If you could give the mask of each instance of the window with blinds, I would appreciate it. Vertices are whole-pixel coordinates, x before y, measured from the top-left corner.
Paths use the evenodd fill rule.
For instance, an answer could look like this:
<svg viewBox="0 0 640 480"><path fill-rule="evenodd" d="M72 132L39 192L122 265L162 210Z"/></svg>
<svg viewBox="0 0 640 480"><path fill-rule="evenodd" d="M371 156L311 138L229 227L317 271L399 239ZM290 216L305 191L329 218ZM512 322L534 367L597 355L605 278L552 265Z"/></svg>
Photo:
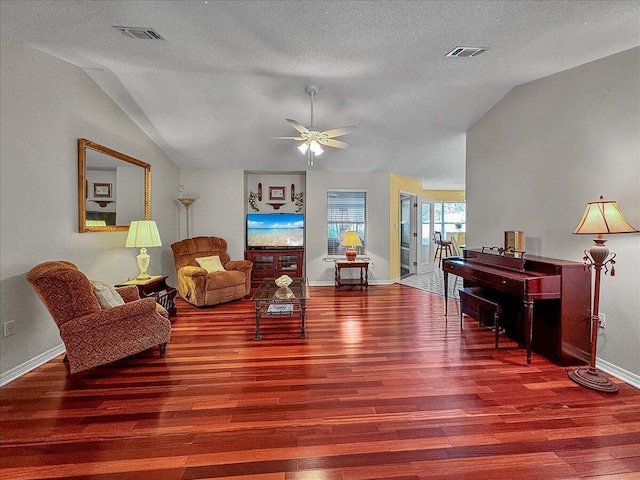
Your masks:
<svg viewBox="0 0 640 480"><path fill-rule="evenodd" d="M351 230L355 230L358 234L362 243L362 247L356 247L358 255L363 255L366 251L366 221L367 217L366 198L366 191L357 191L329 190L327 193L327 223L328 229L327 242L327 254L331 256L344 256L346 247L342 246L341 242L346 231Z"/></svg>

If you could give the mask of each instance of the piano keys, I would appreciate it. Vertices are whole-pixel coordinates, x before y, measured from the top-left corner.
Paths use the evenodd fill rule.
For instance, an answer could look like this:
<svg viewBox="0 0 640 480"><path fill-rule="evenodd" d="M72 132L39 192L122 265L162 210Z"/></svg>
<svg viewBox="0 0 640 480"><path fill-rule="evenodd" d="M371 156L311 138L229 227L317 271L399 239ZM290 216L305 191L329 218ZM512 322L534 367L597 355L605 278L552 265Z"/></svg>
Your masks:
<svg viewBox="0 0 640 480"><path fill-rule="evenodd" d="M514 338L525 344L527 364L531 364L532 350L561 366L589 363L590 343L591 276L582 263L534 256L514 257L476 250L464 250L464 257L450 257L443 260L445 296L445 315L448 315L448 274L462 277L464 287L482 287L494 290L503 304L503 318L515 326L510 333L521 338Z"/></svg>

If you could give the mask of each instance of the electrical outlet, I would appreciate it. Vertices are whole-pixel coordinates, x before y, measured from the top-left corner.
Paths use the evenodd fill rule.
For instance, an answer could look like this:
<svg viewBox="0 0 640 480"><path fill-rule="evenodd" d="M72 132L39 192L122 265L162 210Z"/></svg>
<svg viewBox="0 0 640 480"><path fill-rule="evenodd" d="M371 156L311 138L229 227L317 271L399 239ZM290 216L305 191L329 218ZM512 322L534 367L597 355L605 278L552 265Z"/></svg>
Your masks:
<svg viewBox="0 0 640 480"><path fill-rule="evenodd" d="M3 337L7 337L13 335L14 333L14 321L10 321L3 324Z"/></svg>
<svg viewBox="0 0 640 480"><path fill-rule="evenodd" d="M598 314L599 320L599 327L603 329L606 327L606 318L604 313L600 313Z"/></svg>

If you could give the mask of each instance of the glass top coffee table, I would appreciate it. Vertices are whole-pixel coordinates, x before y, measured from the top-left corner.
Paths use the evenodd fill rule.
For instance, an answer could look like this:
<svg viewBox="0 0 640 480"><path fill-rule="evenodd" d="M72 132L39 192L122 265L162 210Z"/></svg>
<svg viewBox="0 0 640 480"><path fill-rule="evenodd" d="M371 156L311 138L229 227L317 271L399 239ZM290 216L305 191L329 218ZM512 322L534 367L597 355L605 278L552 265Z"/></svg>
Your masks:
<svg viewBox="0 0 640 480"><path fill-rule="evenodd" d="M260 331L260 321L262 317L275 318L299 316L301 320L301 325L300 338L306 338L306 329L305 325L306 309L306 300L310 298L308 282L307 278L293 278L291 284L287 287L280 287L276 285L275 278L264 279L251 298L255 303L255 320L256 326L254 339L259 341L262 337Z"/></svg>

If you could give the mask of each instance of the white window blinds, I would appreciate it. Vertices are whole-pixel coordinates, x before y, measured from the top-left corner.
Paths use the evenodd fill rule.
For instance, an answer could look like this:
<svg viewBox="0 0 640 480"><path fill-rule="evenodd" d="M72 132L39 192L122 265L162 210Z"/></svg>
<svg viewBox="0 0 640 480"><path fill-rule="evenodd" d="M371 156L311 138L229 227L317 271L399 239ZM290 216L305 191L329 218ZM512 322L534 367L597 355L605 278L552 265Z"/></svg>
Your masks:
<svg viewBox="0 0 640 480"><path fill-rule="evenodd" d="M366 198L366 191L347 191L329 190L327 193L327 223L328 227L327 250L327 255L341 256L345 255L345 248L341 244L342 239L346 231L351 230L355 230L358 234L363 245L362 247L355 247L359 256L366 252L366 221L367 217Z"/></svg>

